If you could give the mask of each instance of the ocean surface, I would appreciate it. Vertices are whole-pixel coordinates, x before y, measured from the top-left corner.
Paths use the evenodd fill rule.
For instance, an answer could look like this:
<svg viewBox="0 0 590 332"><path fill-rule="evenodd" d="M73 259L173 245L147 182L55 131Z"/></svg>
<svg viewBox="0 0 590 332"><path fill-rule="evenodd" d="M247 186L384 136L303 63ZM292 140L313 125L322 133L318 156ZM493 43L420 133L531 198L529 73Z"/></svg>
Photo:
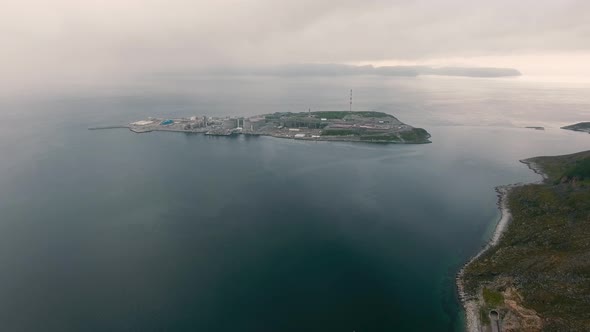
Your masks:
<svg viewBox="0 0 590 332"><path fill-rule="evenodd" d="M564 154L590 149L590 135L558 129L563 125L590 119L590 85L512 79L341 77L308 78L236 77L192 77L188 75L156 75L129 82L78 86L0 98L0 331L460 331L464 317L455 293L454 277L460 266L488 240L499 217L494 186L540 179L517 160L540 155ZM305 142L270 138L226 138L159 132L136 135L124 129L89 131L87 127L125 123L151 117L250 115L279 111L340 110L348 108L348 92L353 89L355 110L384 111L432 133L432 145L376 145L356 143ZM524 126L546 126L546 131L531 130Z"/></svg>

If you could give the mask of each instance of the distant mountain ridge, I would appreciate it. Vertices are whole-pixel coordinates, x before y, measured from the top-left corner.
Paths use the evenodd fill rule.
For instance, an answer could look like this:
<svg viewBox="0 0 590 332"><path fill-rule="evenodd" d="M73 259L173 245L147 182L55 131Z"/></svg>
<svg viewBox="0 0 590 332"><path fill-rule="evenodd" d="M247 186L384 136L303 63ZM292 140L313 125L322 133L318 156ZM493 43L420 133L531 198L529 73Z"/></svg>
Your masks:
<svg viewBox="0 0 590 332"><path fill-rule="evenodd" d="M412 77L424 75L449 76L472 77L513 77L522 75L517 69L509 68L479 67L443 67L421 66L385 66L377 67L370 65L359 66L339 64L291 64L285 65L262 67L238 68L219 68L206 71L209 74L248 75L269 76L339 76L362 75L398 76L407 77Z"/></svg>

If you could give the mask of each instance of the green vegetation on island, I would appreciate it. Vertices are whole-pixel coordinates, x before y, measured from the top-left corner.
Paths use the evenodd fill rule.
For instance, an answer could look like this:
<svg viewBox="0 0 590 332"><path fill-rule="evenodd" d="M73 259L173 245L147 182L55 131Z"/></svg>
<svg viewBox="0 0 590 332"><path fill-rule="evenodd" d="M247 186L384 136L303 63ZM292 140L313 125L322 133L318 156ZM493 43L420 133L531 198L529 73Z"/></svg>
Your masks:
<svg viewBox="0 0 590 332"><path fill-rule="evenodd" d="M412 128L409 130L401 133L379 132L373 132L361 129L326 129L320 134L325 137L334 136L346 136L357 137L362 141L373 141L396 142L428 142L429 134L423 128Z"/></svg>
<svg viewBox="0 0 590 332"><path fill-rule="evenodd" d="M386 113L373 111L316 111L312 112L278 112L271 114L264 115L267 120L274 120L286 117L309 118L332 120L338 119L339 120L358 118L381 118L394 117Z"/></svg>
<svg viewBox="0 0 590 332"><path fill-rule="evenodd" d="M357 111L353 112L347 111L327 111L325 112L311 112L310 114L320 118L333 119L343 119L348 116L355 116L367 118L381 118L390 117L392 116L385 113L372 111Z"/></svg>
<svg viewBox="0 0 590 332"><path fill-rule="evenodd" d="M490 248L464 268L462 280L466 297L478 299L480 322L486 325L490 309L500 312L502 331L588 331L590 324L590 151L565 156L532 158L524 161L535 171L545 175L545 183L521 185L513 188L508 192L507 201L512 219L497 245Z"/></svg>

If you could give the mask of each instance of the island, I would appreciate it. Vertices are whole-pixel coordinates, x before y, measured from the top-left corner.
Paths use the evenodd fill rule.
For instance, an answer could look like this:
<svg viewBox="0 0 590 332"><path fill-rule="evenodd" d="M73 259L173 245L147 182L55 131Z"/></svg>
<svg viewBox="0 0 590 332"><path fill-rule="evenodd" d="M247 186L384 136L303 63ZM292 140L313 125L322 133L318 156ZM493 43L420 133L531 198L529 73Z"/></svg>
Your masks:
<svg viewBox="0 0 590 332"><path fill-rule="evenodd" d="M539 183L507 186L498 188L500 195L499 204L502 211L502 218L490 243L461 269L457 278L458 291L466 312L467 326L468 331L587 331L590 326L590 150L570 155L551 157L540 157L523 160L532 170L542 175L544 180Z"/></svg>
<svg viewBox="0 0 590 332"><path fill-rule="evenodd" d="M581 122L579 123L562 127L560 128L562 129L590 133L590 122Z"/></svg>
<svg viewBox="0 0 590 332"><path fill-rule="evenodd" d="M92 130L118 128L127 128L136 133L145 133L155 131L169 131L191 133L201 133L206 135L223 136L242 135L269 136L281 138L316 141L342 141L376 143L421 144L430 142L431 135L423 128L415 128L402 122L395 117L386 113L370 111L336 111L314 112L280 112L249 117L227 117L223 118L202 116L195 116L187 118L169 119L152 117L124 125L88 128Z"/></svg>

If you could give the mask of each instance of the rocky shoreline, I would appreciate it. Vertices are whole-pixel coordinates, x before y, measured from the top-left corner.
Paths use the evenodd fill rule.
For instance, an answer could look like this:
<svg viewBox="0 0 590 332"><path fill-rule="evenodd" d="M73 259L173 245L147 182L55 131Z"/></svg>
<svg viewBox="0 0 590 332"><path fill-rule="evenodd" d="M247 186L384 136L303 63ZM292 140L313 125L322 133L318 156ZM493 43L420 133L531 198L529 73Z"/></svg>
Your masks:
<svg viewBox="0 0 590 332"><path fill-rule="evenodd" d="M507 203L508 199L508 195L513 188L523 184L514 184L512 185L499 186L494 189L498 194L498 200L497 205L501 212L501 215L493 234L490 239L479 252L470 259L463 266L457 274L456 283L458 295L465 311L466 322L466 331L480 331L481 327L481 323L479 319L479 303L483 300L478 297L465 293L463 278L466 267L482 255L488 250L497 244L507 226L511 219L511 214Z"/></svg>
<svg viewBox="0 0 590 332"><path fill-rule="evenodd" d="M531 170L542 177L542 181L536 182L532 182L535 183L540 183L548 179L548 176L541 170L540 166L536 164L536 163L529 159L524 159L526 160L520 160L520 162L526 165Z"/></svg>
<svg viewBox="0 0 590 332"><path fill-rule="evenodd" d="M465 269L474 261L498 243L511 220L512 216L508 204L508 196L513 189L525 185L522 183L499 186L494 189L498 195L497 205L501 213L500 217L493 234L489 240L478 253L471 257L462 267L456 275L456 281L457 293L465 312L465 330L469 332L481 332L482 324L479 318L479 311L480 305L484 300L477 295L468 294L465 290L463 277ZM536 163L527 159L519 161L528 166L529 169L542 176L544 181L547 177Z"/></svg>

